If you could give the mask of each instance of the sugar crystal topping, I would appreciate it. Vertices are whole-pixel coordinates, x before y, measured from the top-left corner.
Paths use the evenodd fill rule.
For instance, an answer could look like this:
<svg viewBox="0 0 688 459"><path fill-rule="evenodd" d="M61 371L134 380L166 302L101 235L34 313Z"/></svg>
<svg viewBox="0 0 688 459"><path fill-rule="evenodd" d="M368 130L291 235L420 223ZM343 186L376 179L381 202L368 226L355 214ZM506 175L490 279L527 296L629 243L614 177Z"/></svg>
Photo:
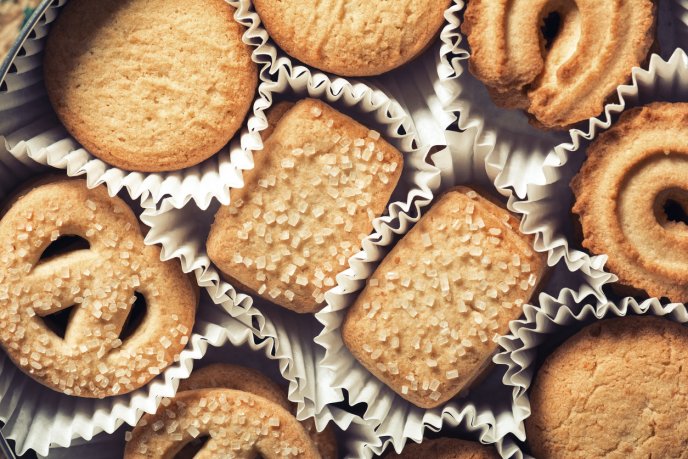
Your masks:
<svg viewBox="0 0 688 459"><path fill-rule="evenodd" d="M384 381L396 381L393 385L402 395L428 398L433 401L453 396L495 347L493 341L496 335L504 332L508 321L520 315L520 307L530 297L538 278L531 269L538 261L530 246L521 239L505 220L487 210L473 191L468 193L450 192L435 205L392 251L371 278L349 315L346 327L353 327L358 340L363 341L361 361Z"/></svg>
<svg viewBox="0 0 688 459"><path fill-rule="evenodd" d="M400 158L381 149L380 133L363 129L360 136L351 135L355 130L328 123L334 120L333 109L326 107L311 111L310 129L328 133L307 140L288 141L281 139L273 144L268 140L263 154L270 155L258 170L257 186L247 186L245 195L231 203L223 237L235 238L239 241L228 263L223 269L245 285L255 285L258 293L282 305L298 301L319 305L324 302L324 293L335 285L335 275L345 269L349 258L359 250L361 241L372 230L372 220L381 213L391 192L390 184L400 175Z"/></svg>
<svg viewBox="0 0 688 459"><path fill-rule="evenodd" d="M73 195L82 196L86 187L82 180L59 184L70 187L69 195L44 190L47 185L35 189L14 204L0 222L0 234L3 246L0 252L0 342L14 360L35 379L65 394L92 397L102 397L131 391L144 384L170 364L183 346L179 342L187 335L176 328L161 329L162 325L154 326L144 348L127 347L119 337L136 299L134 291L142 291L150 307L156 303L157 290L166 288L160 283L158 250L145 246L134 216L123 211L126 205L118 199L109 198L104 190L89 190L84 201L68 198ZM76 251L39 261L40 255L50 243L61 236L77 234L90 241L90 249ZM50 329L42 318L73 306L75 306L63 338Z"/></svg>
<svg viewBox="0 0 688 459"><path fill-rule="evenodd" d="M296 419L277 405L264 399L245 392L222 389L210 389L198 391L181 392L172 400L167 409L159 409L155 415L146 415L135 429L134 434L129 436L127 451L145 455L148 450L161 451L173 449L175 443L187 443L200 436L210 436L204 447L204 453L210 457L252 457L257 453L267 457L314 457L315 450L311 441ZM136 441L130 442L133 437Z"/></svg>

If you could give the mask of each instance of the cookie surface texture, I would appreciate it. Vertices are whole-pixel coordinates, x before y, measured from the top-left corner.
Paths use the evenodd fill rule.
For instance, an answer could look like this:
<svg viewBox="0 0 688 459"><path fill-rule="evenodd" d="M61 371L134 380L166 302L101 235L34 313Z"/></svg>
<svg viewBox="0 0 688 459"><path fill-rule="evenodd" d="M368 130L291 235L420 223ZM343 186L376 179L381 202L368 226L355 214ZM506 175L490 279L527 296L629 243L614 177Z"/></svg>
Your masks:
<svg viewBox="0 0 688 459"><path fill-rule="evenodd" d="M607 269L618 276L621 285L646 292L653 297L666 297L675 302L688 302L688 221L685 216L688 207L688 103L659 103L627 110L608 131L601 133L587 149L587 159L571 185L576 197L573 212L579 215L584 238L582 244L594 254L608 256Z"/></svg>
<svg viewBox="0 0 688 459"><path fill-rule="evenodd" d="M290 412L295 412L295 408L289 401L284 391L270 379L257 370L237 365L221 364L212 364L193 371L190 378L180 381L178 391L214 388L223 388L239 390L256 394L279 405ZM337 459L337 444L333 429L329 426L321 432L317 432L313 418L300 421L321 455L322 459Z"/></svg>
<svg viewBox="0 0 688 459"><path fill-rule="evenodd" d="M420 458L427 459L497 459L500 457L494 449L476 442L467 441L450 438L439 438L437 439L426 439L420 444L408 442L400 454L394 453L386 454L385 459L416 459Z"/></svg>
<svg viewBox="0 0 688 459"><path fill-rule="evenodd" d="M659 457L686 458L688 431L688 396L685 389L688 383L688 374L685 369L684 357L688 349L688 329L668 319L642 316L604 320L587 327L558 347L546 360L538 372L531 388L530 399L533 414L526 420L527 440L534 456L551 459L604 457L609 459Z"/></svg>
<svg viewBox="0 0 688 459"><path fill-rule="evenodd" d="M120 198L110 198L104 185L89 191L84 180L60 180L34 188L14 202L0 221L0 342L12 360L27 374L45 386L69 395L99 398L130 392L144 385L171 364L187 343L193 326L198 298L196 289L176 262L160 262L160 248L153 246L145 246L136 215ZM42 259L42 253L60 237L76 235L86 240L90 247ZM146 311L140 324L126 337L121 335L136 300L136 292L146 300ZM63 337L48 326L49 316L63 312L73 306Z"/></svg>
<svg viewBox="0 0 688 459"><path fill-rule="evenodd" d="M70 133L90 152L107 163L126 170L149 172L179 170L199 163L221 150L240 128L252 102L257 84L257 69L251 58L251 49L241 41L245 28L233 19L234 9L224 1L142 0L72 0L66 5L51 29L44 54L44 76L49 98L57 114Z"/></svg>
<svg viewBox="0 0 688 459"><path fill-rule="evenodd" d="M181 392L165 407L153 415L145 415L134 430L125 448L124 459L171 459L188 444L197 438L210 437L195 455L194 459L229 458L252 458L259 456L267 459L280 458L320 459L319 454L304 429L296 418L279 405L251 393L227 389L201 389Z"/></svg>
<svg viewBox="0 0 688 459"><path fill-rule="evenodd" d="M530 239L518 232L518 220L506 210L467 188L459 187L443 195L382 261L355 302L348 311L342 330L344 342L354 356L373 374L403 398L422 408L436 407L453 397L481 374L497 347L493 337L507 331L508 322L521 316L523 304L530 299L543 274L546 265L544 257L532 250Z"/></svg>
<svg viewBox="0 0 688 459"><path fill-rule="evenodd" d="M462 31L466 36L472 52L469 61L470 71L487 86L494 102L501 107L525 109L536 126L560 130L601 113L604 105L620 85L630 80L632 67L643 65L655 40L656 4L651 0L625 0L602 2L591 0L563 1L558 0L469 0ZM546 37L543 33L547 26L546 21L554 25Z"/></svg>
<svg viewBox="0 0 688 459"><path fill-rule="evenodd" d="M371 130L320 101L305 98L282 115L273 132L264 142L264 150L255 155L255 168L245 175L245 187L231 190L231 204L218 210L207 241L208 255L230 282L281 306L302 313L316 312L324 305L324 292L335 286L335 275L346 268L349 257L360 250L361 240L372 232L372 220L382 214L400 176L404 164L401 153L381 138L379 133Z"/></svg>
<svg viewBox="0 0 688 459"><path fill-rule="evenodd" d="M322 70L344 76L371 76L380 74L398 67L418 56L437 35L444 21L444 12L450 5L450 0L389 0L385 1L353 0L342 1L330 0L316 2L305 0L255 0L254 5L269 34L286 53L307 64Z"/></svg>

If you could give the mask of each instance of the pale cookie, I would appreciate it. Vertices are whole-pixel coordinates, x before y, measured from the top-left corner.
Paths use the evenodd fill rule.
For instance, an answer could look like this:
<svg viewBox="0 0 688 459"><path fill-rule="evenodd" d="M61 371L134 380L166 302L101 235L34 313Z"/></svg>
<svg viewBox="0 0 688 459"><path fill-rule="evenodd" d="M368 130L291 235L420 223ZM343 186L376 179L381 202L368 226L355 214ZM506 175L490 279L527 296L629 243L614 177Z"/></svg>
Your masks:
<svg viewBox="0 0 688 459"><path fill-rule="evenodd" d="M499 459L499 456L494 448L483 445L479 443L450 438L437 438L439 439L425 440L420 444L408 442L400 454L392 453L386 455L385 459L416 459L420 458L427 459Z"/></svg>
<svg viewBox="0 0 688 459"><path fill-rule="evenodd" d="M202 389L181 392L153 415L146 414L129 436L123 459L172 459L188 444L198 438L209 437L193 458L198 459L233 458L254 458L258 456L268 459L289 457L309 459L321 458L307 433L295 417L280 406L262 397L246 392L228 389Z"/></svg>
<svg viewBox="0 0 688 459"><path fill-rule="evenodd" d="M194 322L198 291L175 262L160 262L160 248L145 245L138 221L131 209L120 198L110 198L104 185L89 191L84 180L65 180L39 185L12 202L0 223L0 343L12 360L28 375L52 389L70 395L99 398L130 392L144 385L176 360L189 339ZM53 242L66 235L77 235L89 242L90 247L43 259L41 255ZM139 326L127 337L120 336L136 299L135 291L144 296L148 308ZM60 336L50 329L44 319L74 305L64 336Z"/></svg>
<svg viewBox="0 0 688 459"><path fill-rule="evenodd" d="M254 5L269 34L286 53L316 68L344 76L369 76L381 74L403 65L421 54L436 36L444 21L444 12L451 5L451 0L397 0L378 2L367 0L350 0L346 1L328 0L316 2L301 0L254 0Z"/></svg>
<svg viewBox="0 0 688 459"><path fill-rule="evenodd" d="M670 320L647 316L603 320L587 327L565 342L548 357L538 372L530 391L531 416L526 421L527 441L535 457L552 459L595 458L619 459L652 458L687 458L688 453L688 372L685 368L685 356L688 351L688 328Z"/></svg>
<svg viewBox="0 0 688 459"><path fill-rule="evenodd" d="M257 66L252 62L250 47L241 40L245 28L233 19L234 9L223 0L131 0L124 2L116 0L71 0L63 9L51 30L44 55L44 74L47 91L55 111L70 133L90 152L107 163L128 170L151 172L177 170L197 164L219 151L239 130L252 102L257 84Z"/></svg>
<svg viewBox="0 0 688 459"><path fill-rule="evenodd" d="M255 154L255 168L245 175L245 187L231 190L231 204L220 209L217 213L207 241L208 255L230 282L281 306L301 313L316 312L324 305L324 292L334 286L336 274L346 269L349 258L359 251L361 242L373 229L372 221L382 213L399 179L403 165L403 156L376 133L318 100L306 99L297 103L280 118L272 134L264 141L264 150Z"/></svg>
<svg viewBox="0 0 688 459"><path fill-rule="evenodd" d="M545 257L535 252L530 239L518 232L519 221L506 210L467 188L460 187L444 194L384 259L368 281L366 287L348 311L342 330L343 340L353 355L373 374L403 398L422 408L432 408L442 404L459 393L481 375L497 348L493 338L508 331L508 323L522 315L522 305L531 298L542 277L546 267Z"/></svg>
<svg viewBox="0 0 688 459"><path fill-rule="evenodd" d="M189 378L180 382L178 392L189 390L212 388L223 388L239 390L256 394L279 405L288 411L295 412L295 407L290 403L283 390L271 380L257 370L236 365L224 364L213 364L194 371ZM323 432L317 432L313 419L309 418L301 422L324 459L337 459L337 445L333 430L328 426Z"/></svg>

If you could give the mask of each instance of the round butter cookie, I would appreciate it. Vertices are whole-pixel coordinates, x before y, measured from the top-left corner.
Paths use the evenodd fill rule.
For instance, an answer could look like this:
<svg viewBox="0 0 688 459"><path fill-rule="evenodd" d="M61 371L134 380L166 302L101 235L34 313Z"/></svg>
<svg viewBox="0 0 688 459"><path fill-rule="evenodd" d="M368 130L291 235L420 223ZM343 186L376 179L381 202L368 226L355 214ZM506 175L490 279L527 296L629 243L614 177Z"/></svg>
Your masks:
<svg viewBox="0 0 688 459"><path fill-rule="evenodd" d="M322 70L344 76L372 76L381 74L401 66L421 54L437 34L444 21L444 11L450 6L451 0L393 0L389 1L351 0L346 1L328 0L314 2L310 0L254 0L255 7L269 34L286 53L307 64Z"/></svg>
<svg viewBox="0 0 688 459"><path fill-rule="evenodd" d="M625 111L612 128L600 134L587 149L587 160L571 184L576 200L573 210L579 216L583 235L583 246L596 255L608 255L607 268L619 277L619 283L627 290L641 290L654 297L666 297L675 303L688 301L688 179L688 103L672 103L661 102Z"/></svg>
<svg viewBox="0 0 688 459"><path fill-rule="evenodd" d="M471 49L469 71L487 86L494 102L499 106L526 110L535 125L542 128L561 129L600 114L608 98L614 94L617 87L630 79L632 67L640 65L647 59L655 38L656 4L654 0L625 0L600 2L596 0L469 0L461 30L466 36Z"/></svg>
<svg viewBox="0 0 688 459"><path fill-rule="evenodd" d="M149 172L177 170L200 163L220 150L239 130L252 102L257 84L257 68L251 59L251 49L241 40L245 28L233 19L234 9L222 0L128 0L71 0L64 8L50 32L44 55L44 77L49 98L58 116L70 133L90 152L107 163L128 170Z"/></svg>
<svg viewBox="0 0 688 459"><path fill-rule="evenodd" d="M672 321L648 316L603 320L587 327L565 342L547 358L537 374L530 391L531 415L526 421L527 440L534 457L551 459L568 458L684 458L688 449L688 373L685 369L685 356L688 351L688 328Z"/></svg>

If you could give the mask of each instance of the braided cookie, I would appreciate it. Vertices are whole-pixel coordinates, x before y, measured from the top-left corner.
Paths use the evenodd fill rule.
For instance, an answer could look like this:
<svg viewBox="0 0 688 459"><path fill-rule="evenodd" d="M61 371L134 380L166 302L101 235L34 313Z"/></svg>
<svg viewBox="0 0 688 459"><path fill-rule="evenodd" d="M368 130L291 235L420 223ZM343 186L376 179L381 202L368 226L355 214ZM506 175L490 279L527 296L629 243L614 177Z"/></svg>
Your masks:
<svg viewBox="0 0 688 459"><path fill-rule="evenodd" d="M530 239L518 232L518 220L506 210L466 188L459 187L443 195L383 260L354 304L349 308L342 330L343 340L353 355L373 374L403 398L422 408L433 408L453 397L479 377L497 348L494 337L507 331L508 322L521 316L522 305L531 298L546 269L545 257L532 250Z"/></svg>
<svg viewBox="0 0 688 459"><path fill-rule="evenodd" d="M396 0L379 2L367 0L327 0L315 2L311 0L254 0L254 5L269 34L286 53L316 68L344 76L373 76L392 70L417 57L433 41L444 21L444 11L450 6L451 0Z"/></svg>
<svg viewBox="0 0 688 459"><path fill-rule="evenodd" d="M579 215L584 238L582 244L594 254L607 254L607 268L618 276L622 285L642 290L653 297L667 297L674 302L688 302L688 221L685 217L688 206L688 103L655 103L626 111L612 128L601 134L587 149L587 160L571 185L577 200L572 211ZM677 210L679 218L673 219L673 210Z"/></svg>
<svg viewBox="0 0 688 459"><path fill-rule="evenodd" d="M688 373L685 369L685 356L688 351L688 330L685 326L664 318L638 316L603 320L588 326L558 347L543 363L530 387L529 396L532 415L525 420L528 444L534 457L552 459L582 459L595 458L618 459L663 458L686 458L688 440Z"/></svg>
<svg viewBox="0 0 688 459"><path fill-rule="evenodd" d="M283 407L265 398L246 392L229 389L201 389L180 392L174 399L166 401L156 414L144 416L132 432L125 449L124 459L171 459L184 450L185 446L198 438L209 437L193 458L198 459L229 458L254 458L258 456L268 459L293 457L304 458L320 458L318 451L301 424Z"/></svg>
<svg viewBox="0 0 688 459"><path fill-rule="evenodd" d="M241 40L245 28L233 19L234 9L223 0L70 0L58 17L49 34L44 55L44 78L49 98L58 116L69 132L90 152L107 163L128 170L151 172L177 170L200 163L222 149L240 128L252 102L257 85L257 68L251 59L251 48Z"/></svg>
<svg viewBox="0 0 688 459"><path fill-rule="evenodd" d="M264 143L264 150L255 156L255 168L245 175L245 187L231 190L231 204L220 209L217 213L207 241L207 251L210 258L232 283L281 306L301 313L316 312L324 304L324 292L335 285L335 275L345 269L349 258L359 250L361 242L373 229L372 221L383 212L400 176L403 165L403 156L376 133L318 100L304 99L285 112L283 108L276 107L281 117Z"/></svg>
<svg viewBox="0 0 688 459"><path fill-rule="evenodd" d="M84 180L60 180L33 188L14 202L0 221L0 343L10 357L25 373L46 386L69 395L99 398L131 392L147 383L175 360L188 341L194 321L197 296L195 287L176 263L160 261L160 249L145 245L136 216L121 199L109 197L104 186L89 190ZM88 241L90 247L41 260L41 255L50 244L65 235L76 235ZM135 292L143 295L147 303L146 314L138 328L124 340L120 336L136 298ZM62 311L73 306L64 338L52 331L43 318Z"/></svg>
<svg viewBox="0 0 688 459"><path fill-rule="evenodd" d="M258 371L237 365L223 364L213 364L194 371L189 378L180 382L178 391L194 390L212 388L223 388L239 390L252 393L278 404L287 411L294 412L295 410L282 390L271 380ZM323 432L317 432L313 418L300 421L306 430L323 459L337 459L337 450L336 439L331 428L327 427Z"/></svg>
<svg viewBox="0 0 688 459"><path fill-rule="evenodd" d="M560 129L598 115L617 87L630 79L632 67L641 65L646 59L654 41L656 17L656 6L654 0L618 0L614 1L574 0L469 0L462 29L466 35L471 48L469 67L472 73L487 86L495 103L506 108L519 108L527 111L537 126ZM548 43L540 29L547 17L560 19L555 36Z"/></svg>
<svg viewBox="0 0 688 459"><path fill-rule="evenodd" d="M415 459L419 458L434 459L498 459L499 457L495 449L476 442L467 441L450 438L436 438L438 439L426 440L419 444L409 442L400 454L392 453L386 455L384 459Z"/></svg>

